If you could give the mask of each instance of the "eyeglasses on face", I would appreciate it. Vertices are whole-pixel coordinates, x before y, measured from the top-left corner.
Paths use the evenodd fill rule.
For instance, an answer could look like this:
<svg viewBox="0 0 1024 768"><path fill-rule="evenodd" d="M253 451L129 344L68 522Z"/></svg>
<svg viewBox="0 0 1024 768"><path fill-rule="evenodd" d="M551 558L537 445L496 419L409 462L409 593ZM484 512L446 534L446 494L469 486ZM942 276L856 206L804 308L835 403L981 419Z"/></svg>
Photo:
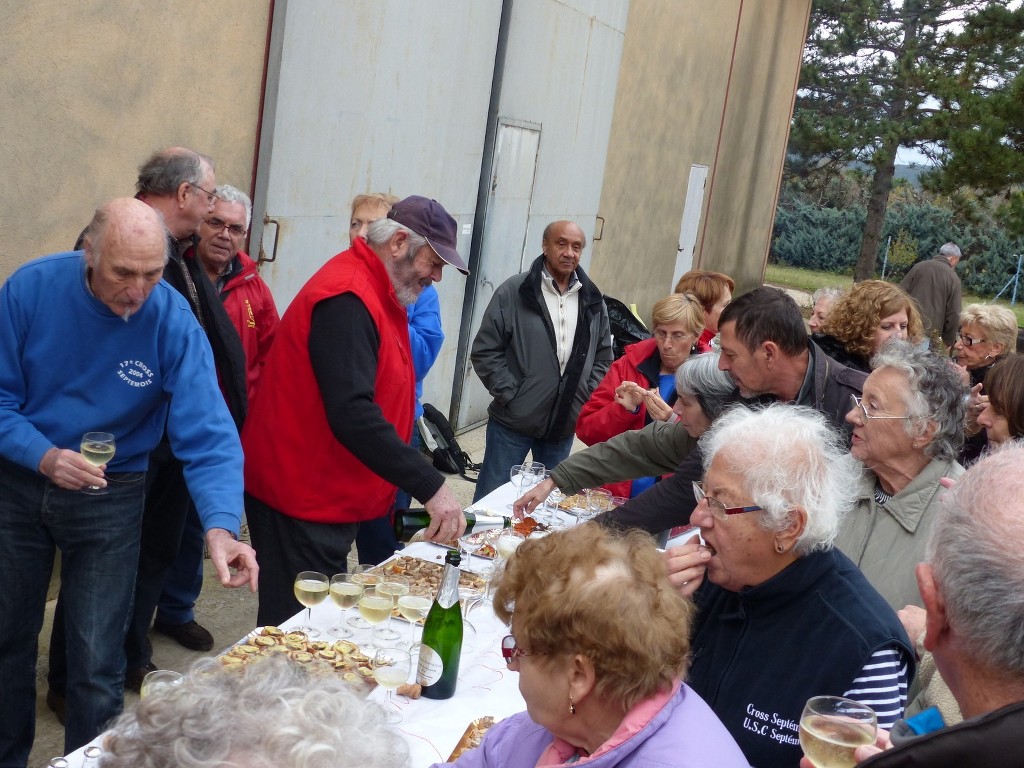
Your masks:
<svg viewBox="0 0 1024 768"><path fill-rule="evenodd" d="M980 344L985 342L985 339L980 339L969 336L962 333L958 333L957 337L961 342L965 346L970 347L976 344Z"/></svg>
<svg viewBox="0 0 1024 768"><path fill-rule="evenodd" d="M907 419L912 418L908 415L899 416L895 415L875 414L869 413L861 398L851 394L850 396L852 405L852 408L859 410L865 420Z"/></svg>
<svg viewBox="0 0 1024 768"><path fill-rule="evenodd" d="M189 182L190 186L204 193L207 197L207 202L211 206L218 197L213 191L207 190L197 184Z"/></svg>
<svg viewBox="0 0 1024 768"><path fill-rule="evenodd" d="M713 515L720 520L726 520L728 516L763 510L761 506L756 505L728 507L720 501L709 496L705 493L702 482L694 481L692 483L694 496L698 505L702 501L706 502Z"/></svg>
<svg viewBox="0 0 1024 768"><path fill-rule="evenodd" d="M667 339L671 339L675 343L682 343L687 339L695 335L691 333L675 331L676 332L667 332L663 330L656 329L653 334L656 339L663 342Z"/></svg>
<svg viewBox="0 0 1024 768"><path fill-rule="evenodd" d="M548 655L548 652L527 651L519 647L516 643L514 636L510 634L503 637L501 643L501 652L507 666L510 666L513 662L522 657L531 656Z"/></svg>
<svg viewBox="0 0 1024 768"><path fill-rule="evenodd" d="M236 224L230 224L216 217L211 217L204 221L205 224L215 230L215 232L219 232L226 228L230 234L236 237L241 237L246 233L246 229L242 225Z"/></svg>

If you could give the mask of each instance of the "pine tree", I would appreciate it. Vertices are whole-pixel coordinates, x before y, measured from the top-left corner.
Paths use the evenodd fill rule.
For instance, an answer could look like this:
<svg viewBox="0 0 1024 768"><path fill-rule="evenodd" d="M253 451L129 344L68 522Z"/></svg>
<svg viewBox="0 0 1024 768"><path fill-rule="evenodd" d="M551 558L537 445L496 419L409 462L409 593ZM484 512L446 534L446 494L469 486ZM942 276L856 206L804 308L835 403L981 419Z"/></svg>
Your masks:
<svg viewBox="0 0 1024 768"><path fill-rule="evenodd" d="M858 280L870 278L874 273L899 147L914 147L937 160L949 154L954 141L966 142L996 102L984 97L1003 88L1022 71L1024 10L1007 8L1004 0L814 0L790 142L791 169L802 176L858 161L867 165L871 175L866 215L854 277Z"/></svg>

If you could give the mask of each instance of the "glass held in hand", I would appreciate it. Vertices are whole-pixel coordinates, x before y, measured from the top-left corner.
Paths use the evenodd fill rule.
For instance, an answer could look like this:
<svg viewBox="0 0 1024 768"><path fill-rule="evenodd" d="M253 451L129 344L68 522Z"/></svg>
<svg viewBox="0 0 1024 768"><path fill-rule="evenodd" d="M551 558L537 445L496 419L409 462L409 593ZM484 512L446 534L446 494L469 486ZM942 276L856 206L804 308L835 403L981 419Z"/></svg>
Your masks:
<svg viewBox="0 0 1024 768"><path fill-rule="evenodd" d="M318 572L303 571L296 576L293 586L295 597L307 610L307 624L296 628L296 630L306 633L308 637L318 637L321 633L312 626L311 613L312 608L327 599L329 593L330 581L326 575Z"/></svg>
<svg viewBox="0 0 1024 768"><path fill-rule="evenodd" d="M353 631L341 622L345 611L356 606L363 591L363 585L354 579L353 574L341 573L331 577L329 591L332 601L337 605L341 612L338 623L327 631L338 638L349 638L353 636Z"/></svg>
<svg viewBox="0 0 1024 768"><path fill-rule="evenodd" d="M400 598L410 593L410 585L408 579L394 575L388 574L377 584L376 591L378 595L391 597L392 601L391 609L396 609ZM388 613L385 626L376 631L379 640L392 643L400 639L401 634L392 628L393 610Z"/></svg>
<svg viewBox="0 0 1024 768"><path fill-rule="evenodd" d="M387 723L394 724L402 722L402 716L396 707L393 692L401 685L407 682L411 671L411 654L409 650L396 647L382 647L377 649L372 659L373 676L375 680L386 692L385 701L383 706Z"/></svg>
<svg viewBox="0 0 1024 768"><path fill-rule="evenodd" d="M83 434L80 446L80 453L86 461L96 467L101 467L109 463L114 458L116 447L114 435L106 432L87 432ZM100 495L108 492L104 487L92 485L83 487L81 492L92 495Z"/></svg>
<svg viewBox="0 0 1024 768"><path fill-rule="evenodd" d="M857 764L854 755L855 749L860 746L874 744L877 732L877 720L875 712L865 704L845 698L833 696L819 696L808 699L800 719L799 740L804 754L816 768L852 768Z"/></svg>
<svg viewBox="0 0 1024 768"><path fill-rule="evenodd" d="M380 574L369 571L377 566L366 564L360 564L355 567L352 575L353 581L361 585L365 588L370 587L374 587L380 579ZM347 619L348 625L357 629L365 630L371 625L360 616L354 616Z"/></svg>

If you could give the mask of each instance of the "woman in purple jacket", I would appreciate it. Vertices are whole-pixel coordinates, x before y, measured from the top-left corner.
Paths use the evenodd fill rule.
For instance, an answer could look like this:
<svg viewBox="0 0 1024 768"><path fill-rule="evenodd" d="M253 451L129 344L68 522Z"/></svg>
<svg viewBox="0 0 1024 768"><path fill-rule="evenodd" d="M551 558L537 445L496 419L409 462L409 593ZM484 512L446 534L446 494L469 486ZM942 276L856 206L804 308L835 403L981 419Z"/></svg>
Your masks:
<svg viewBox="0 0 1024 768"><path fill-rule="evenodd" d="M590 523L525 542L508 561L494 597L495 611L513 632L505 637L501 648L509 668L519 673L519 686L528 710L508 718L491 728L480 747L464 754L455 764L466 767L530 768L583 762L595 768L649 765L737 767L749 765L737 745L707 704L682 681L688 665L691 605L673 589L666 576L664 563L649 536L636 531L618 536Z"/></svg>

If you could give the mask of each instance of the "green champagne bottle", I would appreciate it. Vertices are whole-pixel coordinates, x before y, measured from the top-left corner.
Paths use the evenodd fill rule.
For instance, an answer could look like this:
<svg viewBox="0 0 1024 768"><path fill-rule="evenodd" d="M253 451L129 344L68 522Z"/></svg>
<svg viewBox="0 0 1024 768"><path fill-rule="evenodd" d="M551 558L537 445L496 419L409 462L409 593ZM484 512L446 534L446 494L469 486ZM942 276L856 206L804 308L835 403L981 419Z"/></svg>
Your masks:
<svg viewBox="0 0 1024 768"><path fill-rule="evenodd" d="M438 593L427 616L422 635L417 674L417 681L422 687L422 696L438 700L451 698L454 694L457 681L463 636L463 620L459 596L460 554L457 550L449 550L445 559L445 567Z"/></svg>
<svg viewBox="0 0 1024 768"><path fill-rule="evenodd" d="M396 510L393 525L396 539L407 543L416 532L429 526L431 518L423 508L405 510ZM466 534L476 531L491 528L511 528L514 520L510 517L465 511L464 514L467 521Z"/></svg>

